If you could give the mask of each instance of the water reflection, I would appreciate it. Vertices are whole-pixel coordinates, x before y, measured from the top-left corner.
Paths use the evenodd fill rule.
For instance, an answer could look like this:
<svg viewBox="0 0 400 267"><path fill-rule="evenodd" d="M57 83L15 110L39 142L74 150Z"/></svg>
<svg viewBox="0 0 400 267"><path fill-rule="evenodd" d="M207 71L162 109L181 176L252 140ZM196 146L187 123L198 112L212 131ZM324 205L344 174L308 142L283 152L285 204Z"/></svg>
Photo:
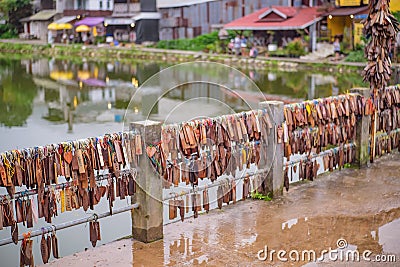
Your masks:
<svg viewBox="0 0 400 267"><path fill-rule="evenodd" d="M31 115L32 111L33 100L37 93L37 88L32 85L32 76L24 72L23 68L19 62L1 59L0 62L0 124L6 127L22 126L26 123L26 119Z"/></svg>
<svg viewBox="0 0 400 267"><path fill-rule="evenodd" d="M100 119L115 120L115 113L126 108L136 88L141 85L150 77L167 67L165 64L145 63L138 63L122 64L117 61L102 63L87 61L80 64L74 61L47 59L15 60L9 59L3 56L0 60L1 98L1 108L0 123L5 126L10 127L26 125L27 120L32 113L32 109L37 103L33 100L39 96L39 102L44 101L48 106L48 114L43 115L43 119L56 123L66 123L71 119L67 112L72 112L75 118L75 123L93 121L95 111L98 115L105 113ZM358 72L328 73L313 73L309 71L293 69L279 69L263 71L252 69L244 71L268 97L274 98L278 96L289 97L293 99L300 99L320 97L343 92L352 87L364 85ZM158 81L163 89L169 86L173 80L206 80L212 77L220 77L226 74L210 69L204 68L200 67L174 73L166 76L161 74ZM228 77L226 87L244 91L248 90L245 77L237 75L232 72ZM193 95L184 86L178 94L165 96L175 99L184 100ZM202 93L203 97L212 96L208 93ZM85 119L88 109L90 115ZM113 112L109 112L110 103ZM86 106L81 111L80 106ZM395 74L393 79L397 79ZM194 86L192 90L197 90Z"/></svg>
<svg viewBox="0 0 400 267"><path fill-rule="evenodd" d="M1 95L2 93L0 122L5 126L9 127L25 125L28 118L32 113L32 109L36 104L33 99L39 96L39 101L43 101L49 106L48 114L44 115L43 119L59 123L67 123L70 118L67 112L72 112L76 118L74 123L93 121L93 112L85 120L86 112L97 111L98 115L104 112L110 116L101 116L110 120L114 117L108 112L111 103L111 109L122 110L126 108L136 88L141 85L150 77L167 67L165 64L141 63L122 64L116 61L105 63L90 62L76 63L75 61L47 59L17 60L8 59L3 57L0 62ZM288 69L279 69L263 71L252 69L244 71L267 96L271 98L280 96L295 99L315 98L343 92L354 86L363 86L360 75L356 72L332 73L314 73L307 71ZM213 69L199 67L197 68L186 69L166 75L160 75L158 81L163 90L169 87L174 80L186 80L199 81L227 75ZM249 86L245 78L232 72L228 76L228 83L224 86L238 90L247 91ZM179 92L165 96L169 98L183 100L193 96L188 88L182 87ZM205 97L215 97L208 91L200 94ZM82 110L78 109L81 106L86 106ZM192 91L198 89L192 86Z"/></svg>
<svg viewBox="0 0 400 267"><path fill-rule="evenodd" d="M370 250L375 255L385 253L400 254L398 247L398 228L400 221L400 207L374 214L355 216L348 215L303 217L284 221L278 216L266 213L262 205L242 203L245 207L233 207L241 215L227 218L224 214L206 215L213 218L200 218L196 223L189 221L177 228L173 225L166 226L164 230L164 240L148 244L133 241L133 265L149 263L154 266L199 265L211 264L218 265L253 264L262 266L267 263L271 263L269 257L265 263L257 260L257 252L267 244L269 250L276 250L283 249L287 251L294 250L301 251L312 250L316 252L315 259L320 257L321 250L336 249L338 238L345 238L349 243L347 250L358 250L361 256L364 250ZM300 261L298 262L290 262L291 266L301 266L308 261ZM156 255L154 259L145 259L148 254ZM242 212L251 207L259 208L248 212ZM329 258L324 258L324 262L329 262ZM277 263L276 254L273 263ZM371 232L375 232L377 236L372 235Z"/></svg>

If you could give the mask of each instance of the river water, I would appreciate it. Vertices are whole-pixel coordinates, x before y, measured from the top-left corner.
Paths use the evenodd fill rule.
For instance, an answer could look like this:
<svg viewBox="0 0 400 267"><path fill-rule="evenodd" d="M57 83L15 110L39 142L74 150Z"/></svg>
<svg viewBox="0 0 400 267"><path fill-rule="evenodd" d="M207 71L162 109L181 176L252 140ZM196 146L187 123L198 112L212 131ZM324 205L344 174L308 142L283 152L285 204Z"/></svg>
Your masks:
<svg viewBox="0 0 400 267"><path fill-rule="evenodd" d="M246 69L243 73L220 65L201 63L170 69L171 64L166 64L139 62L121 63L117 61L103 62L95 62L88 59L81 60L27 59L21 60L1 56L0 61L0 141L0 151L43 145L121 131L127 128L127 122L147 118L169 122L177 122L197 117L216 116L256 107L259 101L267 99L281 99L289 101L296 101L334 95L345 92L352 87L365 86L358 71L321 73L285 66L269 70ZM61 256L69 255L89 247L90 245L87 225L82 225L57 232ZM97 246L131 234L130 214L124 213L101 220L102 239ZM14 266L18 264L19 256L19 246L9 245L0 248L1 266ZM52 223L56 224L93 214L90 210L86 213L82 210L60 214ZM40 238L34 238L34 250L36 262L41 263L39 248ZM108 210L107 200L103 199L94 209L97 214ZM0 232L0 239L10 237L9 227ZM129 204L129 198L124 201L116 201L116 208ZM185 84L185 81L212 81L205 84ZM35 229L48 225L40 219ZM29 231L21 224L19 232L23 233ZM151 77L150 82L145 82Z"/></svg>

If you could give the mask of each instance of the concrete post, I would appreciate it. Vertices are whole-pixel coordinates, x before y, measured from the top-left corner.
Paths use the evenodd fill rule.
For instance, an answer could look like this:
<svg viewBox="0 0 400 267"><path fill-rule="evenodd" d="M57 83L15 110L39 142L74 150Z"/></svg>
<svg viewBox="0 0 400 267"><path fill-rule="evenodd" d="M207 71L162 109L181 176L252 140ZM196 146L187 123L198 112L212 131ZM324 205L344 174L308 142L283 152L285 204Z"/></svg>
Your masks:
<svg viewBox="0 0 400 267"><path fill-rule="evenodd" d="M369 148L370 126L371 122L371 115L366 116L364 115L358 117L356 123L356 138L355 142L356 146L356 150L355 165L361 168L366 166L370 159L370 155L368 150ZM353 88L349 92L362 95L366 99L370 98L370 88Z"/></svg>
<svg viewBox="0 0 400 267"><path fill-rule="evenodd" d="M149 145L158 143L161 139L161 123L148 120L144 121L131 123L130 127L131 131L141 134L143 154L139 156L139 160L137 170L137 183L136 192L132 200L133 203L139 203L139 208L132 211L132 234L133 238L146 243L161 239L163 238L163 215L162 192L162 181L160 176L153 167L151 162L146 153L146 147Z"/></svg>
<svg viewBox="0 0 400 267"><path fill-rule="evenodd" d="M278 144L277 141L277 127L282 125L284 118L284 103L280 101L266 101L259 103L260 109L266 109L270 117L273 127L269 133L268 138L268 145L266 149L266 163L265 165L267 173L266 177L267 181L266 180L267 193L272 193L272 197L282 195L283 191L283 182L284 184L283 171L284 143Z"/></svg>

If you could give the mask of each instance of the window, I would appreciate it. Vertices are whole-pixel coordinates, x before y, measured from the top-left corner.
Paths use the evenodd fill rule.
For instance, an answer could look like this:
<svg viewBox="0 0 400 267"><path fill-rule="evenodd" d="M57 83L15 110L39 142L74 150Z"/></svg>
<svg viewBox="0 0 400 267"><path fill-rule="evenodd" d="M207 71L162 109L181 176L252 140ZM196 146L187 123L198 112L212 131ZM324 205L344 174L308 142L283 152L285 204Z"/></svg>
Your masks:
<svg viewBox="0 0 400 267"><path fill-rule="evenodd" d="M103 4L102 0L100 0L99 3L99 9L102 10L103 8Z"/></svg>
<svg viewBox="0 0 400 267"><path fill-rule="evenodd" d="M107 10L110 10L110 0L107 0Z"/></svg>

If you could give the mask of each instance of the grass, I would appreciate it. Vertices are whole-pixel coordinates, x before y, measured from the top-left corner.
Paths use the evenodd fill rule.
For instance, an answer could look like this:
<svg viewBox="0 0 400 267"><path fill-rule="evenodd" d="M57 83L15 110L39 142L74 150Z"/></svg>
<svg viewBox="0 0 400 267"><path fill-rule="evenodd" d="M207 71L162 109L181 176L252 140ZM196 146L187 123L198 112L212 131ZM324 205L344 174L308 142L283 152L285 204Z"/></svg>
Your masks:
<svg viewBox="0 0 400 267"><path fill-rule="evenodd" d="M253 192L252 191L251 196L253 199L257 199L266 201L270 201L273 199L270 197L270 193L269 193L266 195L264 195L258 192Z"/></svg>

